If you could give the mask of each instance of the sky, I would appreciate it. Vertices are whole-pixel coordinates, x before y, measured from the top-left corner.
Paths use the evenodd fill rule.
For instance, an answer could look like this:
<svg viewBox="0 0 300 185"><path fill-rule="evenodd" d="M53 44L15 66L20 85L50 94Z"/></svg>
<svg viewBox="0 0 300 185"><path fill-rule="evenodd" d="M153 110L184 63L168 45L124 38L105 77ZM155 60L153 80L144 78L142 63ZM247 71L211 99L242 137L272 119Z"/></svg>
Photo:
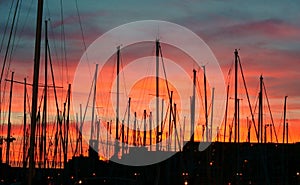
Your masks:
<svg viewBox="0 0 300 185"><path fill-rule="evenodd" d="M288 106L287 116L290 128L290 137L293 142L299 141L300 121L300 86L299 82L300 76L299 68L300 64L300 22L299 1L224 1L220 0L206 1L185 0L163 1L138 1L134 0L124 1L103 1L91 0L87 1L79 0L62 1L56 0L49 1L45 0L43 20L49 20L49 38L57 84L64 87L64 91L59 89L60 107L64 101L67 84L73 81L75 72L81 57L88 46L100 36L106 32L118 26L135 21L148 20L159 20L171 22L187 28L199 36L211 49L218 61L225 79L227 79L228 72L234 61L234 49L238 49L251 100L251 104L255 104L257 98L260 74L263 76L277 131L281 132L282 126L283 106L284 96L288 96ZM5 78L9 80L11 71L15 71L15 79L22 82L24 77L28 77L28 82L32 82L34 41L35 35L36 2L32 0L20 1L20 10L16 17L17 29L9 50L11 54L5 68ZM0 2L0 10L1 14L0 25L1 53L0 51L1 67L2 67L12 21L13 13L9 14L12 1L5 0ZM23 108L19 105L23 95L23 87L19 85L14 85L14 96L12 109L15 122L21 124L20 115ZM246 109L247 102L244 90L240 89L241 94L243 119L249 115ZM4 110L7 110L9 83L5 89L1 86L1 92L6 92ZM43 80L43 63L41 63L40 75ZM93 75L94 67L89 68L89 77ZM6 123L6 116L2 117L2 123ZM127 49L128 56L134 52ZM16 1L13 1L13 11L16 5ZM4 27L9 22L6 32ZM233 84L232 76L229 83ZM238 87L242 87L241 80ZM232 86L230 92L233 92ZM203 73L199 72L199 76ZM203 91L203 87L199 88Z"/></svg>

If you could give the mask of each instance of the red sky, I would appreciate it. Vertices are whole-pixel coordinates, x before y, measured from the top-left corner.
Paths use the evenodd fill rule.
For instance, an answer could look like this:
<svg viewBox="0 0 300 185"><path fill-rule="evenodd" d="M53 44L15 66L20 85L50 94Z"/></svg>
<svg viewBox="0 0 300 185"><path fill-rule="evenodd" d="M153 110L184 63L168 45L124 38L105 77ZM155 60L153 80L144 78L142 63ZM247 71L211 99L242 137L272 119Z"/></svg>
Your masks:
<svg viewBox="0 0 300 185"><path fill-rule="evenodd" d="M278 137L281 141L283 118L283 106L284 96L288 96L287 115L290 130L289 137L291 142L299 142L300 107L299 64L300 53L299 49L300 31L298 2L288 1L289 2L273 1L262 3L260 1L242 2L231 1L227 2L218 1L206 2L185 1L171 2L136 2L132 5L113 1L109 3L95 1L89 4L79 2L77 11L75 2L64 2L62 10L58 1L50 5L46 2L44 10L44 19L50 18L49 33L50 45L55 75L56 84L65 88L58 90L59 104L61 110L66 97L67 84L73 82L79 62L86 48L95 40L104 33L117 26L134 21L154 19L172 22L185 27L197 34L209 47L217 58L225 79L234 61L233 50L238 48L250 97L251 103L255 109L259 88L259 76L263 75ZM35 27L32 23L35 18L36 3L24 2L20 6L20 11L17 29L9 49L9 57L4 69L4 79L9 79L11 70L15 72L15 80L23 81L24 77L28 77L28 83L32 83L33 59L33 51ZM154 103L153 96L148 94L155 94L153 87L153 79L146 78L136 83L133 90L125 89L126 81L134 70L127 73L122 73L121 82L121 92L122 100L121 116L125 115L128 95L133 97L133 103L132 112L136 110L141 120L141 112L145 109L150 110ZM115 56L112 57L100 74L98 91L99 95L97 106L104 107L109 103L115 103ZM122 68L143 57L153 56L155 52L154 42L136 44L129 47L122 48ZM12 111L13 135L17 137L20 133L18 125L23 123L23 86L19 84L14 84L13 92ZM161 45L165 60L174 61L181 66L191 79L194 62L190 57L177 48L166 45ZM239 77L239 95L241 99L241 139L245 140L246 117L251 116L247 107L247 102L241 79ZM203 71L198 69L198 76L199 86L197 91L200 99L197 103L199 114L198 126L203 124ZM1 93L5 92L2 107L3 114L1 123L4 135L7 119L9 83L3 81L1 87ZM2 16L1 25L12 24L12 14L9 14L10 1L2 1L0 5L0 11ZM1 43L0 61L2 68L11 25L5 31L2 26L0 31ZM182 83L183 93L188 97L192 95L192 86L188 86L180 77L176 80L177 73L169 69L170 83ZM101 120L105 123L114 117L112 112L99 107L98 111ZM53 89L50 89L48 107L51 115L55 113ZM233 111L233 100L230 100L228 124L232 122ZM88 72L83 75L93 76L95 65L91 60ZM44 63L41 59L40 83L43 83L44 76L43 71ZM230 80L230 97L233 97L233 70ZM265 106L265 123L270 123L270 116ZM149 65L147 70L150 75L155 71L154 65ZM27 106L31 107L31 88L28 87L29 98ZM208 102L211 103L211 86L208 86ZM72 112L71 120L75 123L77 112ZM188 110L184 110L187 117L187 125L190 121ZM151 102L147 109L142 102ZM91 82L83 82L87 87L91 87ZM201 135L201 127L195 132ZM174 101L179 101L180 97L175 96ZM82 100L84 108L87 100ZM179 107L186 104L178 102ZM53 121L54 117L50 117L48 121ZM252 127L252 140L254 137L254 132ZM42 47L42 59L43 54L44 46ZM40 87L40 96L43 91ZM265 99L264 106L268 105ZM184 120L181 116L181 125ZM255 114L257 120L257 107ZM225 129L221 126L221 132ZM115 40L116 46L119 41Z"/></svg>

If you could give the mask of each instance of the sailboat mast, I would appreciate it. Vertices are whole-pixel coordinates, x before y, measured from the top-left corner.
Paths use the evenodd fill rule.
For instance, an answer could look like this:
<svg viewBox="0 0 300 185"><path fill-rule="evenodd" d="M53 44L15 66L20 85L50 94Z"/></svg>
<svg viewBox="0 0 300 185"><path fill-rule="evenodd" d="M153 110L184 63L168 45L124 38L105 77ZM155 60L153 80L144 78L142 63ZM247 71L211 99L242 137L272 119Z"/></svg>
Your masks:
<svg viewBox="0 0 300 185"><path fill-rule="evenodd" d="M160 121L159 116L159 44L160 46L159 41L157 38L156 43L156 123L157 127L156 140L156 151L159 151L159 139L161 134L159 128L159 124L160 126L159 121Z"/></svg>
<svg viewBox="0 0 300 185"><path fill-rule="evenodd" d="M45 72L44 76L45 80L44 94L44 105L43 114L42 131L43 138L42 143L43 149L41 150L42 152L41 156L42 155L44 154L44 169L46 166L46 135L47 117L47 100L48 92L47 94L48 84L48 51L48 25L46 20L45 22L45 67L44 72Z"/></svg>
<svg viewBox="0 0 300 185"><path fill-rule="evenodd" d="M238 93L237 95L238 91L238 52L236 48L234 52L235 58L235 90L234 107L234 141L236 144L237 136L237 126L238 122L237 119L238 115L237 117L238 109Z"/></svg>
<svg viewBox="0 0 300 185"><path fill-rule="evenodd" d="M28 184L31 185L33 180L34 174L35 162L34 158L35 144L35 139L36 123L36 119L38 95L38 90L39 74L40 56L41 36L42 25L43 5L43 0L38 0L38 7L37 16L36 27L35 48L34 63L33 84L32 102L31 123L30 141L29 158L29 173Z"/></svg>
<svg viewBox="0 0 300 185"><path fill-rule="evenodd" d="M263 142L263 91L262 86L263 82L263 78L264 77L260 76L260 85L259 100L259 106L258 121L258 130L259 142Z"/></svg>
<svg viewBox="0 0 300 185"><path fill-rule="evenodd" d="M119 149L117 148L119 148L118 144L119 132L119 79L120 63L120 46L118 46L117 49L117 71L116 75L117 79L117 85L116 102L116 133L115 140L116 138L115 149L115 155L117 155Z"/></svg>
<svg viewBox="0 0 300 185"><path fill-rule="evenodd" d="M97 88L96 89L97 85L97 80L98 68L98 64L96 64L96 67L94 77L94 81L93 79L94 83L93 95L92 110L92 117L91 124L90 141L90 147L95 147L94 144L93 137L94 133L95 111L96 96ZM90 149L89 151L90 157L92 153L92 149Z"/></svg>
<svg viewBox="0 0 300 185"><path fill-rule="evenodd" d="M227 121L228 107L229 93L229 83L227 86L226 104L225 112L224 125L224 133L223 138L224 136L223 142L225 142L226 134L227 125Z"/></svg>
<svg viewBox="0 0 300 185"><path fill-rule="evenodd" d="M210 140L212 143L213 135L212 137L213 129L213 120L214 106L214 94L215 88L212 88L212 97L211 112L211 118L210 133Z"/></svg>
<svg viewBox="0 0 300 185"><path fill-rule="evenodd" d="M190 141L193 142L194 142L194 131L195 115L195 99L196 83L196 71L197 70L193 69L193 93L191 101L191 134L190 132L191 137Z"/></svg>
<svg viewBox="0 0 300 185"><path fill-rule="evenodd" d="M143 146L146 146L146 142L147 132L147 127L146 122L147 124L146 119L146 110L144 110L144 115L143 113L144 121L144 127L143 142Z"/></svg>
<svg viewBox="0 0 300 185"><path fill-rule="evenodd" d="M67 105L67 118L66 123L65 138L65 146L64 161L64 166L66 166L67 162L68 149L69 131L70 117L69 119L70 115L70 107L71 91L71 84L69 84L68 87L67 102L68 100Z"/></svg>
<svg viewBox="0 0 300 185"><path fill-rule="evenodd" d="M24 105L23 103L24 107L24 116L23 131L23 167L25 170L26 166L26 125L27 123L25 122L27 121L26 114L26 103L27 97L26 99L27 91L27 87L26 87L27 85L26 78L24 78Z"/></svg>
<svg viewBox="0 0 300 185"><path fill-rule="evenodd" d="M131 97L129 97L128 104L128 108L127 123L127 132L126 137L127 135L126 143L128 146L129 140L129 132L130 118L130 111Z"/></svg>
<svg viewBox="0 0 300 185"><path fill-rule="evenodd" d="M283 143L285 143L285 134L286 130L285 132L286 124L286 107L287 97L289 96L285 96L284 105L284 111L283 126Z"/></svg>
<svg viewBox="0 0 300 185"><path fill-rule="evenodd" d="M204 92L205 108L205 122L206 136L206 140L208 143L208 107L207 103L208 105L207 100L207 85L206 74L206 70L205 66L203 66L204 78Z"/></svg>
<svg viewBox="0 0 300 185"><path fill-rule="evenodd" d="M6 156L6 164L10 165L9 164L9 157L10 147L11 137L10 139L11 135L11 111L12 95L13 84L14 72L12 72L11 79L10 93L9 100L9 105L8 120L7 136L7 138L6 142L7 140Z"/></svg>

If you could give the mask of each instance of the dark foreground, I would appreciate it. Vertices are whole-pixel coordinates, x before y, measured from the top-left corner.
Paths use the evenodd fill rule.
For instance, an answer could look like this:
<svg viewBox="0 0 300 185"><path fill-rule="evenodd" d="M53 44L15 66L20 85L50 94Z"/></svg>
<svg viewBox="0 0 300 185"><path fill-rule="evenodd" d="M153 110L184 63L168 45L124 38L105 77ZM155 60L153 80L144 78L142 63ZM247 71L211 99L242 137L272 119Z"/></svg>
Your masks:
<svg viewBox="0 0 300 185"><path fill-rule="evenodd" d="M239 144L214 142L205 150L199 153L198 148L199 143L187 143L182 152L178 152L170 158L157 164L145 166L126 166L109 161L107 162L101 161L96 157L75 157L70 160L64 170L52 169L36 169L35 180L36 184L61 184L65 185L78 184L138 184L142 185L147 184L157 184L184 185L182 184L213 185L257 184L260 185L295 185L300 184L300 143L290 144L280 144L268 143L264 144L240 143ZM17 168L1 165L1 180L0 184L11 184L15 182L20 182L25 181L27 169ZM130 153L124 157L130 158ZM139 148L135 148L135 152L138 152ZM156 152L148 152L154 155Z"/></svg>

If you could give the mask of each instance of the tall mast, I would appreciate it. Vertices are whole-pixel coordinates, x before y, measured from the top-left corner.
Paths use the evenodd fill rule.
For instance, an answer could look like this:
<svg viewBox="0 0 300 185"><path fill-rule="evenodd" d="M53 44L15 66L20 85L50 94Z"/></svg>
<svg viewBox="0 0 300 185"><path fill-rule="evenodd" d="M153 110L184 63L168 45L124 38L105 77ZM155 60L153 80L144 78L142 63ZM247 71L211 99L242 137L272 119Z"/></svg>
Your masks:
<svg viewBox="0 0 300 185"><path fill-rule="evenodd" d="M68 96L67 102L68 100L67 105L67 118L66 123L65 138L65 146L64 161L64 165L66 168L67 161L68 149L68 145L69 129L69 122L70 108L71 92L71 84L69 84L68 87L68 91L67 98Z"/></svg>
<svg viewBox="0 0 300 185"><path fill-rule="evenodd" d="M171 142L172 144L171 139L172 141L171 132L172 117L173 116L172 113L173 115L172 107L173 107L172 103L173 105L172 101L173 91L171 91L170 94L170 101L169 99L170 107L169 122L169 127L168 134L169 132L168 142L169 140L168 145L167 147L168 149L169 152L171 148Z"/></svg>
<svg viewBox="0 0 300 185"><path fill-rule="evenodd" d="M41 156L44 154L44 161L43 159L44 165L44 169L46 166L46 136L47 118L47 98L48 80L48 48L47 50L48 42L48 30L47 21L45 21L45 61L44 78L45 82L44 93L44 103L43 114L42 131L43 140L42 141L42 147L43 147L41 151L42 151Z"/></svg>
<svg viewBox="0 0 300 185"><path fill-rule="evenodd" d="M136 116L136 112L134 112L134 124L133 137L133 145L136 146L136 129L137 123Z"/></svg>
<svg viewBox="0 0 300 185"><path fill-rule="evenodd" d="M12 142L11 139L11 119L10 121L11 115L11 109L12 97L13 81L14 76L14 72L12 72L11 79L10 93L9 100L9 105L8 120L7 136L7 141L6 156L6 164L10 165L9 164L9 158L10 146L10 142Z"/></svg>
<svg viewBox="0 0 300 185"><path fill-rule="evenodd" d="M236 144L237 134L237 126L238 122L237 120L238 104L238 93L237 95L238 91L238 52L236 48L234 52L235 58L235 91L234 108L234 141Z"/></svg>
<svg viewBox="0 0 300 185"><path fill-rule="evenodd" d="M94 141L93 137L94 133L95 111L96 96L97 90L97 80L98 68L98 64L96 64L96 67L94 77L94 81L93 79L94 83L93 95L92 110L92 117L91 124L90 141L90 147L93 147L91 146L95 147L94 145ZM94 149L90 148L89 153L91 157L92 151Z"/></svg>
<svg viewBox="0 0 300 185"><path fill-rule="evenodd" d="M147 130L146 125L147 127L146 122L146 110L144 110L144 116L143 114L144 120L144 128L143 141L143 146L146 146L146 138L147 134L146 136Z"/></svg>
<svg viewBox="0 0 300 185"><path fill-rule="evenodd" d="M213 113L214 109L214 92L215 88L212 88L212 98L211 113L211 118L210 133L210 139L211 143L212 141L213 137L212 139L213 127L213 115L214 111Z"/></svg>
<svg viewBox="0 0 300 185"><path fill-rule="evenodd" d="M285 132L286 124L286 107L287 97L289 96L285 96L284 105L284 111L283 126L283 143L285 143L285 134L286 130Z"/></svg>
<svg viewBox="0 0 300 185"><path fill-rule="evenodd" d="M129 97L128 102L128 108L127 123L127 132L126 137L127 135L126 143L128 146L129 140L129 132L130 118L130 111L131 97Z"/></svg>
<svg viewBox="0 0 300 185"><path fill-rule="evenodd" d="M205 108L205 121L206 137L206 141L208 141L208 110L207 95L207 85L206 74L206 70L205 66L203 66L204 78L203 77L204 81L204 92Z"/></svg>
<svg viewBox="0 0 300 185"><path fill-rule="evenodd" d="M38 0L38 5L37 16L36 27L35 46L34 63L33 84L32 103L31 124L30 142L29 157L29 174L28 185L32 185L32 181L34 176L35 160L34 161L35 141L36 121L37 106L38 96L38 92L39 74L40 56L41 36L42 25L43 5L43 0Z"/></svg>
<svg viewBox="0 0 300 185"><path fill-rule="evenodd" d="M116 101L117 101L116 104L116 133L115 140L116 138L115 149L115 155L117 155L119 148L118 150L119 145L118 147L119 130L119 79L120 63L120 46L118 46L117 49L117 71L116 75L117 79L117 86Z"/></svg>
<svg viewBox="0 0 300 185"><path fill-rule="evenodd" d="M159 129L159 124L160 126L159 120L160 122L159 115L159 48L160 46L158 38L156 41L156 123L157 127L156 140L156 151L159 151L159 143L160 139L159 139L161 134L162 134Z"/></svg>
<svg viewBox="0 0 300 185"><path fill-rule="evenodd" d="M195 116L195 99L196 83L196 71L197 70L193 69L193 93L191 101L191 134L190 132L191 137L190 141L193 142L194 142L194 132Z"/></svg>
<svg viewBox="0 0 300 185"><path fill-rule="evenodd" d="M27 98L26 97L27 93L26 84L27 86L26 78L24 78L24 105L23 103L24 107L24 118L23 133L23 167L25 170L26 166L26 120L27 122L26 113L26 102Z"/></svg>
<svg viewBox="0 0 300 185"><path fill-rule="evenodd" d="M263 142L263 78L261 74L260 79L260 84L259 101L259 105L258 122L258 130L259 142Z"/></svg>
<svg viewBox="0 0 300 185"><path fill-rule="evenodd" d="M152 150L152 112L150 112L149 117L149 146L151 152Z"/></svg>
<svg viewBox="0 0 300 185"><path fill-rule="evenodd" d="M227 121L228 107L229 93L229 83L227 86L226 104L225 112L224 125L224 134L223 138L224 136L223 142L225 142L226 134L227 125Z"/></svg>
<svg viewBox="0 0 300 185"><path fill-rule="evenodd" d="M176 153L177 147L176 139L178 139L179 150L181 150L180 145L180 141L178 137L176 125L177 114L177 110L176 103L174 103L174 128L175 132L173 133L175 133L174 142L174 150Z"/></svg>

